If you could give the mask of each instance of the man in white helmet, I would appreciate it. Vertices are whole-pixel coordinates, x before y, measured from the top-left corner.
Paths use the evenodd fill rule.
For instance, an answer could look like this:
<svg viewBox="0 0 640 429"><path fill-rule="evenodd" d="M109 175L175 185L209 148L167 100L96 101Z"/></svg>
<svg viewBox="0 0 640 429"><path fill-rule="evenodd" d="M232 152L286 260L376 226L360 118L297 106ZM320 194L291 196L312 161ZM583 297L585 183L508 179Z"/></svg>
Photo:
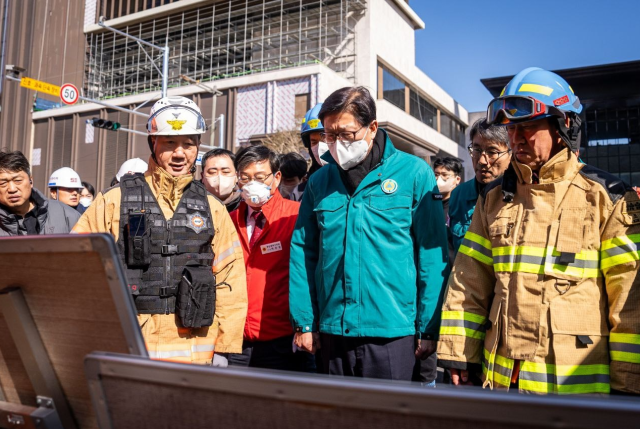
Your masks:
<svg viewBox="0 0 640 429"><path fill-rule="evenodd" d="M84 211L84 206L77 207L79 204L80 194L83 187L80 177L74 170L68 167L62 167L52 173L47 184L50 190L50 198L61 202L77 210L82 214Z"/></svg>
<svg viewBox="0 0 640 429"><path fill-rule="evenodd" d="M126 174L120 178L120 184L98 195L74 229L77 233L108 232L115 236L122 261L126 268L128 283L138 311L138 319L151 358L187 363L226 365L226 359L218 353L241 353L243 332L247 309L247 293L243 256L236 231L224 206L193 178L201 135L207 130L198 106L185 97L165 97L154 104L147 126L151 153L148 170L143 174Z"/></svg>
<svg viewBox="0 0 640 429"><path fill-rule="evenodd" d="M139 158L133 158L129 159L122 164L116 176L118 183L124 175L129 174L134 174L139 173L144 174L148 169L148 164Z"/></svg>

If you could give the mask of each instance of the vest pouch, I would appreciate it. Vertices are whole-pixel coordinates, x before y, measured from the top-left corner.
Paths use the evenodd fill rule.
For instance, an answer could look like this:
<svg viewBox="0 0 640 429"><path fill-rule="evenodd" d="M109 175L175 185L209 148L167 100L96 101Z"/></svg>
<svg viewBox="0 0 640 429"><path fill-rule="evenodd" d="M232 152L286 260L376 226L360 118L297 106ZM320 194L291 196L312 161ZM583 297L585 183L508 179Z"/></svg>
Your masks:
<svg viewBox="0 0 640 429"><path fill-rule="evenodd" d="M210 266L189 266L184 268L178 290L178 294L176 306L176 312L183 326L189 328L198 328L212 325L215 309L216 290L215 279Z"/></svg>
<svg viewBox="0 0 640 429"><path fill-rule="evenodd" d="M147 232L147 215L143 213L132 213L128 215L127 234L127 250L126 254L127 262L127 266L140 267L147 267L151 262L150 236Z"/></svg>

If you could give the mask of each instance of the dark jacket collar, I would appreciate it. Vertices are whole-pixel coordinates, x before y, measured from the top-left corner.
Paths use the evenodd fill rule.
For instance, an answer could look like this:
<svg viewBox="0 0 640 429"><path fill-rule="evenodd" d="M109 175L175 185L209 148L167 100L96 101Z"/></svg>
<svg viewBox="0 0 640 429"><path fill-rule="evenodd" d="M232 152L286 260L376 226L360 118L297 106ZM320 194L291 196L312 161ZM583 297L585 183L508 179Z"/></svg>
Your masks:
<svg viewBox="0 0 640 429"><path fill-rule="evenodd" d="M47 219L48 209L48 201L40 191L33 187L30 200L34 204L34 208L27 213L23 219L32 218L35 220L35 227L37 232L39 233L43 227ZM0 228L12 235L18 235L19 231L19 224L22 217L12 213L4 206L0 204Z"/></svg>

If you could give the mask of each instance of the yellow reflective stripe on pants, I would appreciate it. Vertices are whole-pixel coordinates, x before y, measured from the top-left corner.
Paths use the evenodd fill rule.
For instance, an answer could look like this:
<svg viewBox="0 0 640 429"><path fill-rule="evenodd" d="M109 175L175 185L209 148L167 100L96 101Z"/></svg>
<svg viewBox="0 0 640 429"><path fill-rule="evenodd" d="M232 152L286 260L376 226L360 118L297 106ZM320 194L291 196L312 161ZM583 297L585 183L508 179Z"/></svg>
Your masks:
<svg viewBox="0 0 640 429"><path fill-rule="evenodd" d="M600 248L601 252L601 269L606 269L614 266L636 261L640 260L640 256L638 248L638 243L640 243L640 234L632 234L627 236L622 236L603 241Z"/></svg>
<svg viewBox="0 0 640 429"><path fill-rule="evenodd" d="M627 362L629 363L640 364L640 335L636 334L620 333L610 333L609 342L610 356L612 361Z"/></svg>
<svg viewBox="0 0 640 429"><path fill-rule="evenodd" d="M521 365L519 377L519 387L521 391L540 393L571 394L578 394L597 393L608 394L610 389L609 365L600 364L590 365L558 365L528 362L524 361Z"/></svg>
<svg viewBox="0 0 640 429"><path fill-rule="evenodd" d="M489 240L477 234L467 231L458 252L473 258L485 264L490 265L493 263L491 252L492 246Z"/></svg>
<svg viewBox="0 0 640 429"><path fill-rule="evenodd" d="M599 262L598 259L599 255L597 251L588 251L584 250L575 255L574 261L567 264L561 262L561 253L553 247L546 248L527 246L506 246L492 249L494 272L521 272L537 274L554 273L567 275L582 278L596 278L600 276Z"/></svg>
<svg viewBox="0 0 640 429"><path fill-rule="evenodd" d="M515 361L496 354L492 355L487 349L484 349L484 356L482 364L483 372L487 380L488 380L509 388Z"/></svg>
<svg viewBox="0 0 640 429"><path fill-rule="evenodd" d="M443 311L440 330L440 335L458 335L483 340L485 337L486 326L485 328L486 317L472 313L460 311Z"/></svg>

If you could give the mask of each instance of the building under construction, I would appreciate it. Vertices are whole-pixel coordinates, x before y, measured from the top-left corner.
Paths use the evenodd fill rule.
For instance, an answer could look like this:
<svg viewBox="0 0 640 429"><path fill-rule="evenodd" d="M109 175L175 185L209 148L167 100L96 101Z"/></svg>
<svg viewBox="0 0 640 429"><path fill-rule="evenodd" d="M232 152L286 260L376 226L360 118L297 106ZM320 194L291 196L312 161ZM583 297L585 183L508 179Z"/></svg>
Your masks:
<svg viewBox="0 0 640 429"><path fill-rule="evenodd" d="M169 47L169 86L174 87L187 84L183 76L203 82L316 63L324 64L345 78L353 82L355 78L355 25L366 9L365 0L230 0L214 2L210 5L176 12L119 27L123 32L157 45ZM85 90L90 98L111 98L159 90L162 82L158 53L139 43L113 32L93 31L86 35L87 49ZM129 6L142 13L147 2L101 0L97 6L98 19L120 18Z"/></svg>
<svg viewBox="0 0 640 429"><path fill-rule="evenodd" d="M437 155L454 155L471 165L464 146L464 132L468 122L467 111L415 66L415 32L426 25L404 0L86 0L81 2L70 0L0 0L0 8L8 18L7 30L12 36L3 52L2 60L26 70L21 75L58 85L69 82L80 88L86 100L72 106L63 106L58 98L19 87L19 83L6 81L0 95L0 135L3 147L22 150L32 161L35 186L45 188L49 173L65 165L74 168L82 178L100 189L107 187L121 163L132 157L147 158L146 119L152 103L160 97L163 78L163 49L166 45L169 52L166 77L170 94L192 98L200 107L212 133L204 137L205 146L233 149L254 143L277 131L297 129L306 111L340 87L358 84L369 88L377 100L378 120L398 148L428 160ZM139 134L93 129L91 119L97 117L117 122ZM97 103L106 103L136 112L119 111Z"/></svg>

